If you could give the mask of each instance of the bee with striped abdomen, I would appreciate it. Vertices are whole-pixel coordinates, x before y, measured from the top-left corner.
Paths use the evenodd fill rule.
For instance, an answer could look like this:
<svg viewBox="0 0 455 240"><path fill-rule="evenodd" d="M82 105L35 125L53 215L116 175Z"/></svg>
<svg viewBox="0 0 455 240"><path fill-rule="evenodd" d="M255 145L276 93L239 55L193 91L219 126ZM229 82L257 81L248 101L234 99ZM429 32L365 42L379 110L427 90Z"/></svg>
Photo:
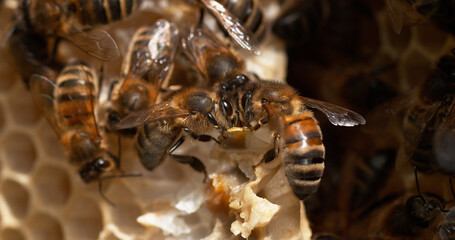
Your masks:
<svg viewBox="0 0 455 240"><path fill-rule="evenodd" d="M446 55L441 58L437 64L437 67L414 88L408 93L385 103L371 113L369 117L373 123L371 126L383 125L398 115L402 113L403 117L400 131L403 141L397 157L397 165L400 166L410 163L418 171L429 174L439 172L451 175L455 174L455 170L452 166L454 161L450 153L452 151L449 146L453 145L454 138L452 132L455 115L454 105L455 101L455 56Z"/></svg>
<svg viewBox="0 0 455 240"><path fill-rule="evenodd" d="M172 72L174 64L174 59L179 42L179 34L177 28L174 24L164 20L158 20L155 24L139 28L136 32L131 42L121 70L121 80L113 91L111 98L115 106L109 117L111 125L119 121L123 117L132 112L142 110L156 103L161 86L167 86L167 82Z"/></svg>
<svg viewBox="0 0 455 240"><path fill-rule="evenodd" d="M378 216L371 223L370 230L369 228L371 236L377 237L374 239L428 239L424 237L433 236L437 230L437 224L438 220L443 214L445 204L443 199L439 195L432 193L423 193L420 195L416 195L405 198L402 197L390 200L381 204L375 211L370 213L370 217Z"/></svg>
<svg viewBox="0 0 455 240"><path fill-rule="evenodd" d="M94 107L97 91L97 73L89 66L79 62L75 62L66 66L59 75L56 81L40 75L32 75L30 83L30 90L35 100L45 115L48 121L52 126L63 144L72 163L78 166L80 176L84 182L91 182L95 180L99 180L104 173L112 171L117 168L119 160L111 153L106 149L95 118Z"/></svg>
<svg viewBox="0 0 455 240"><path fill-rule="evenodd" d="M213 140L217 142L215 138L203 134L214 127L218 127L218 123L215 119L214 112L215 100L215 94L207 90L196 88L191 88L177 93L169 100L152 106L140 111L131 113L121 120L116 126L117 129L127 129L141 126L138 131L136 149L143 165L147 170L152 170L163 162L166 157L168 156L180 163L188 164L198 172L203 172L207 178L207 175L204 164L197 157L186 155L178 155L173 153L185 140L186 135L197 141L205 142Z"/></svg>
<svg viewBox="0 0 455 240"><path fill-rule="evenodd" d="M403 131L404 141L402 150L398 159L403 164L407 159L419 171L427 173L432 173L438 171L445 172L445 169L440 167L436 160L436 156L443 156L435 150L441 147L433 144L439 142L437 137L449 129L455 118L454 110L455 98L455 86L454 82L455 78L455 56L443 56L439 61L435 70L411 92L404 102L401 107L407 107L403 124ZM439 131L439 135L435 133Z"/></svg>
<svg viewBox="0 0 455 240"><path fill-rule="evenodd" d="M329 119L332 124L343 126L352 126L366 122L359 114L344 108L328 103L304 97L298 95L295 89L286 84L259 80L252 80L245 76L242 81L232 80L236 82L226 89L228 93L236 90L237 94L229 96L221 94L220 98L236 106L236 110L230 111L233 120L237 118L241 125L255 130L266 124L274 134L274 147L264 155L262 162L267 163L277 158L281 151L283 155L286 176L296 196L302 200L316 191L320 183L324 168L325 149L322 143L322 134L318 123L312 111L307 107L315 108L323 112Z"/></svg>

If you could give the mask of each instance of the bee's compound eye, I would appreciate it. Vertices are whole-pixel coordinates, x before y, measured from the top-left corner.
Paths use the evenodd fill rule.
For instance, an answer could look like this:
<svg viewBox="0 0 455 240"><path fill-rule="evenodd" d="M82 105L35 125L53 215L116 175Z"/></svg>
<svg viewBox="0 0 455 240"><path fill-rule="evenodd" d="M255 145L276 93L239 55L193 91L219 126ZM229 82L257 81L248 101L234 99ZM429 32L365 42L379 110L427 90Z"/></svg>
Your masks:
<svg viewBox="0 0 455 240"><path fill-rule="evenodd" d="M233 110L232 106L228 101L222 100L220 102L220 106L222 110L223 108L224 113L228 116L232 116L233 112Z"/></svg>
<svg viewBox="0 0 455 240"><path fill-rule="evenodd" d="M93 162L91 162L86 164L80 169L79 173L81 178L87 183L99 178L99 177L102 172Z"/></svg>
<svg viewBox="0 0 455 240"><path fill-rule="evenodd" d="M190 110L190 112L196 111L197 112L203 113L207 112L211 110L213 105L212 100L208 94L204 92L197 92L199 93L194 93L188 98L187 102L187 106Z"/></svg>
<svg viewBox="0 0 455 240"><path fill-rule="evenodd" d="M108 122L111 123L117 123L121 121L121 117L120 117L119 113L113 110L110 110L108 114Z"/></svg>
<svg viewBox="0 0 455 240"><path fill-rule="evenodd" d="M95 159L94 165L101 170L104 169L109 169L112 165L112 164L110 160L106 160L106 159L101 158L96 160Z"/></svg>

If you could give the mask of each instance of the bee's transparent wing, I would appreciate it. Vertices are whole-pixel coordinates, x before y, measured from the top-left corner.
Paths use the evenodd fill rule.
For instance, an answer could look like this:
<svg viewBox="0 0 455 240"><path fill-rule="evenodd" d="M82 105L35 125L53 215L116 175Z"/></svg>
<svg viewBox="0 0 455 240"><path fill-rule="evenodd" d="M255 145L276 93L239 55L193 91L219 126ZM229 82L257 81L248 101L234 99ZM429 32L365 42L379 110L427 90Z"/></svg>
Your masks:
<svg viewBox="0 0 455 240"><path fill-rule="evenodd" d="M35 74L30 77L30 90L33 98L40 109L50 124L58 135L61 136L62 132L62 129L58 123L56 116L56 111L54 107L54 99L55 101L54 95L56 91L58 91L55 81L41 75Z"/></svg>
<svg viewBox="0 0 455 240"><path fill-rule="evenodd" d="M135 49L131 52L131 56L128 56L129 60L128 64L125 63L122 71L122 75L126 76L123 81L122 88L120 89L126 89L138 79L147 74L146 80L150 83L152 89L159 89L169 76L173 68L175 55L178 47L178 30L175 25L165 20L160 20L151 26L142 28L136 33L134 39L139 39L144 34L149 34L150 38L146 45L135 45L133 41L130 45L130 48L136 48L141 47L141 49Z"/></svg>
<svg viewBox="0 0 455 240"><path fill-rule="evenodd" d="M70 34L64 37L67 39L80 49L93 57L103 61L110 61L115 59L119 57L120 55L117 44L108 32L101 30L93 30L88 32L77 32Z"/></svg>
<svg viewBox="0 0 455 240"><path fill-rule="evenodd" d="M167 102L162 102L164 103L156 104L144 110L134 112L128 115L119 122L114 128L119 129L125 129L132 128L144 125L154 121L158 121L166 119L170 119L180 117L186 117L192 115L189 111L178 108L173 106Z"/></svg>
<svg viewBox="0 0 455 240"><path fill-rule="evenodd" d="M222 24L224 28L228 33L231 38L243 48L254 53L258 55L260 54L260 52L257 41L253 38L253 34L248 30L241 24L239 19L238 19L231 13L221 4L215 0L200 0L213 16Z"/></svg>
<svg viewBox="0 0 455 240"><path fill-rule="evenodd" d="M366 123L365 119L359 114L345 108L329 103L305 97L300 97L304 104L312 108L316 108L326 115L329 120L333 125L340 126L353 126L361 124L362 125Z"/></svg>

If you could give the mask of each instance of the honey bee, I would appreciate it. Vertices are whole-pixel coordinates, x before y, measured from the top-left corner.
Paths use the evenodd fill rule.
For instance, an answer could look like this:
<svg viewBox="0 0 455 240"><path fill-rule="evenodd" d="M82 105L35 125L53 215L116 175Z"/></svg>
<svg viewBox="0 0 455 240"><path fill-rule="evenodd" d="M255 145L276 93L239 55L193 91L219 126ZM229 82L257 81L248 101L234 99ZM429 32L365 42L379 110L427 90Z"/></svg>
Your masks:
<svg viewBox="0 0 455 240"><path fill-rule="evenodd" d="M78 166L80 176L84 182L88 183L96 180L100 180L102 175L107 172L111 172L117 168L119 160L105 148L102 136L100 135L95 117L94 108L94 102L97 91L96 81L97 75L95 71L89 66L81 62L74 62L67 65L60 73L56 81L40 75L32 75L30 83L30 88L32 95L63 144L72 163Z"/></svg>
<svg viewBox="0 0 455 240"><path fill-rule="evenodd" d="M17 25L21 25L26 31L50 38L63 38L73 43L83 51L96 58L107 61L115 59L119 56L117 45L110 35L106 31L98 30L94 30L90 31L93 27L117 21L130 15L140 5L140 0L114 0L92 1L75 0L69 1L59 1L51 0L47 1L37 0L21 0L16 18L18 19Z"/></svg>
<svg viewBox="0 0 455 240"><path fill-rule="evenodd" d="M174 65L174 59L179 42L177 26L165 20L158 20L155 24L139 28L136 32L130 44L128 53L124 59L121 71L121 80L117 85L112 96L112 101L116 103L115 112L110 113L111 126L119 121L121 117L125 116L129 113L142 110L156 102L160 88L163 84L166 85Z"/></svg>
<svg viewBox="0 0 455 240"><path fill-rule="evenodd" d="M437 172L445 173L450 175L453 174L453 167L444 168L451 159L444 156L451 151L447 146L451 144L451 132L452 126L455 116L453 109L455 102L454 87L455 57L447 55L441 58L437 64L437 68L433 70L430 76L426 78L407 94L398 97L390 101L385 103L373 112L369 117L372 122L383 125L389 120L384 118L392 118L400 114L404 115L401 126L401 131L403 139L403 143L398 153L397 160L397 168L409 162L418 171L429 174Z"/></svg>
<svg viewBox="0 0 455 240"><path fill-rule="evenodd" d="M116 127L118 129L127 129L141 126L138 131L136 149L142 163L145 168L152 170L163 162L166 157L168 156L180 163L188 164L194 169L199 172L203 172L206 180L207 174L204 164L197 157L186 155L178 155L173 153L185 140L185 134L195 140L203 142L213 141L218 142L214 137L201 134L214 127L218 128L218 123L214 117L215 93L210 91L197 88L190 88L177 93L169 100L152 106L144 110L134 112L128 115L119 122Z"/></svg>
<svg viewBox="0 0 455 240"><path fill-rule="evenodd" d="M226 82L230 79L236 79L244 68L244 61L225 46L208 30L202 27L192 28L189 34L182 39L183 51L196 68L204 87L209 89L192 88L176 93L170 100L150 106L143 110L132 112L120 121L115 128L119 130L132 128L140 126L138 135L136 148L142 163L147 169L152 170L162 162L168 155L179 162L188 164L194 169L207 175L204 166L200 160L192 156L178 155L172 153L185 141L185 135L189 135L193 139L204 142L213 140L218 143L217 139L203 133L213 128L217 128L225 130L229 128L226 117L219 112L215 110L215 105L219 102L224 115L232 107L229 102L222 100L218 101L219 90L231 85Z"/></svg>
<svg viewBox="0 0 455 240"><path fill-rule="evenodd" d="M224 0L226 1L208 0L198 0L217 20L223 27L223 28L234 41L243 48L258 55L260 54L258 39L264 37L267 28L261 7L259 5L259 1L254 0L234 1Z"/></svg>
<svg viewBox="0 0 455 240"><path fill-rule="evenodd" d="M242 82L235 78L235 83L224 89L228 91L237 91L238 95L227 99L223 93L219 98L236 105L237 110L229 111L231 115L227 117L230 122L239 122L244 126L254 130L264 125L268 125L273 134L274 147L263 155L262 162L266 163L276 159L282 150L286 175L295 194L301 201L316 191L320 183L324 168L325 149L322 143L322 134L318 123L309 107L318 109L324 113L332 124L343 126L353 126L366 123L363 117L356 113L347 109L328 103L304 97L298 95L296 90L287 84L258 80L254 81L245 76Z"/></svg>
<svg viewBox="0 0 455 240"><path fill-rule="evenodd" d="M193 28L188 36L187 36L182 39L182 43L185 55L188 57L195 67L203 84L201 85L211 87L218 83L222 83L243 73L245 69L245 64L242 58L241 58L226 46L211 32L207 29L203 28Z"/></svg>
<svg viewBox="0 0 455 240"><path fill-rule="evenodd" d="M381 239L415 239L421 236L427 236L429 231L436 231L436 226L437 221L442 215L445 204L443 200L439 195L432 193L422 193L421 195L417 195L407 198L405 202L400 198L394 201L390 202L379 208L379 221L373 221L374 235Z"/></svg>
<svg viewBox="0 0 455 240"><path fill-rule="evenodd" d="M401 161L405 159L410 159L411 164L419 171L427 173L432 173L438 171L445 172L445 169L440 167L435 160L435 148L434 144L435 138L435 133L440 129L447 129L452 122L455 115L449 114L452 110L455 103L454 88L455 56L443 56L439 61L436 69L429 78L425 79L411 94L407 100L408 108L403 123L404 148L399 159Z"/></svg>

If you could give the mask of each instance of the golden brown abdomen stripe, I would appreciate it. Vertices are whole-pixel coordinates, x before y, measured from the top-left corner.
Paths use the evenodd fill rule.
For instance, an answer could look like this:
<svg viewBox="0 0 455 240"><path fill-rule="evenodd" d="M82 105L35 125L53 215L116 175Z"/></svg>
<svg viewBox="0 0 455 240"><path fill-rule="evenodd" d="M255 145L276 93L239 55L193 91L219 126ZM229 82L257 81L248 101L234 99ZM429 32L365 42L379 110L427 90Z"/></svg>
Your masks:
<svg viewBox="0 0 455 240"><path fill-rule="evenodd" d="M324 169L324 160L325 150L322 141L322 135L319 126L314 118L310 116L301 115L290 119L287 119L282 136L285 143L284 148L284 156L285 172L289 182L294 192L299 199L303 200L309 195L317 191Z"/></svg>
<svg viewBox="0 0 455 240"><path fill-rule="evenodd" d="M80 7L81 21L83 25L94 26L102 24L106 24L118 21L130 15L140 4L141 0L79 0Z"/></svg>
<svg viewBox="0 0 455 240"><path fill-rule="evenodd" d="M129 49L130 49L125 58L124 62L124 66L122 66L122 74L125 78L131 70L135 68L138 61L142 59L139 58L149 55L148 58L151 58L151 55L149 47L150 42L152 38L153 31L148 28L142 28L143 32L138 32L132 40Z"/></svg>
<svg viewBox="0 0 455 240"><path fill-rule="evenodd" d="M93 103L95 91L92 81L93 75L87 67L83 65L73 64L67 66L58 77L57 82L58 87L56 91L56 108L58 116L63 120L68 127L81 124L87 125L95 125L93 111Z"/></svg>

